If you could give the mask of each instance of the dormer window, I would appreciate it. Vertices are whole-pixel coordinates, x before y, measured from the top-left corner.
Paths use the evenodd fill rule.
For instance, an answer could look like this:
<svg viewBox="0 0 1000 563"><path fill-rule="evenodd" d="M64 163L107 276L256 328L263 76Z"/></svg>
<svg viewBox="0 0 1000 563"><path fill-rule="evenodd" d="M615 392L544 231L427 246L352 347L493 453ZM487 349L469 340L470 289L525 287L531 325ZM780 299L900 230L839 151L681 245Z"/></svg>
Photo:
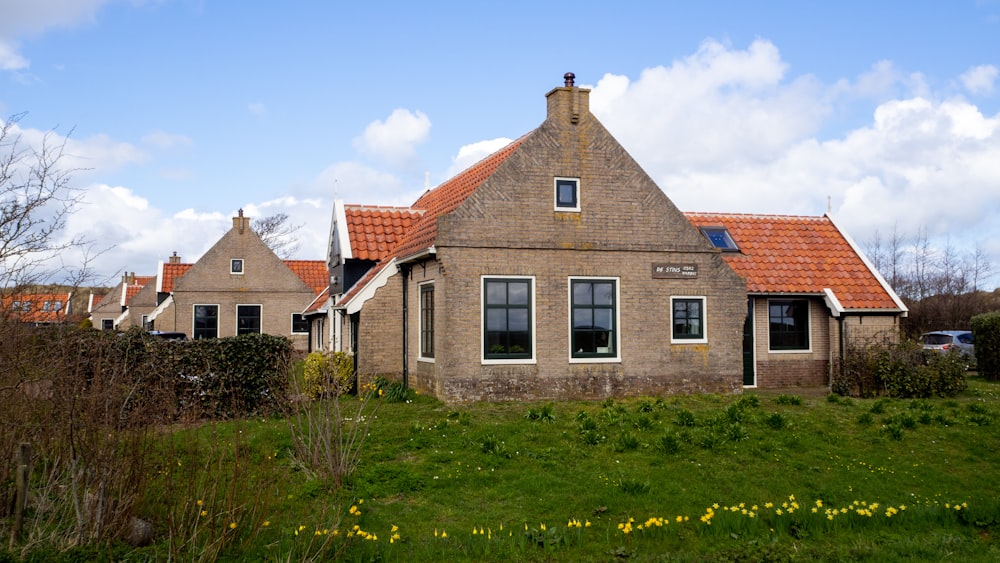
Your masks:
<svg viewBox="0 0 1000 563"><path fill-rule="evenodd" d="M243 274L244 270L244 266L243 259L231 259L231 274Z"/></svg>
<svg viewBox="0 0 1000 563"><path fill-rule="evenodd" d="M567 178L557 177L554 181L554 207L555 211L571 212L578 212L581 210L580 205L580 183L578 178Z"/></svg>
<svg viewBox="0 0 1000 563"><path fill-rule="evenodd" d="M739 252L739 249L726 228L721 227L701 227L702 232L714 247L718 248L725 252Z"/></svg>

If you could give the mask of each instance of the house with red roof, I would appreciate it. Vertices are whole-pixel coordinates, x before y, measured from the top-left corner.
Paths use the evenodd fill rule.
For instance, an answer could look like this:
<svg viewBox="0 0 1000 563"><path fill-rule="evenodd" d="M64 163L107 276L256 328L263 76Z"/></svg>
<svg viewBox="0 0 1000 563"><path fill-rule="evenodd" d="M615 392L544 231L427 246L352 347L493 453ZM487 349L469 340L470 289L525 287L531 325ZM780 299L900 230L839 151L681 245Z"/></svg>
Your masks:
<svg viewBox="0 0 1000 563"><path fill-rule="evenodd" d="M133 272L128 272L122 275L121 282L114 287L103 297L91 296L90 319L93 327L103 330L115 330L124 323L123 328L127 328L129 305L145 286L155 280L155 276L138 276Z"/></svg>
<svg viewBox="0 0 1000 563"><path fill-rule="evenodd" d="M407 209L336 203L331 230L329 302L315 307L333 326L329 346L354 353L359 378L386 375L447 401L599 398L681 392L737 392L744 388L828 385L849 343L858 339L895 338L906 307L833 218L682 213L589 111L589 90L576 87L571 73L564 85L547 93L547 117L539 127L426 193Z"/></svg>
<svg viewBox="0 0 1000 563"><path fill-rule="evenodd" d="M849 235L831 217L698 213L686 213L687 218L722 252L723 259L746 281L748 297L743 343L744 363L744 385L775 388L803 385L828 385L848 346L853 343L866 343L898 340L900 319L907 314L907 308Z"/></svg>
<svg viewBox="0 0 1000 563"><path fill-rule="evenodd" d="M701 232L676 207L589 110L589 90L576 87L568 74L565 85L547 93L547 117L539 127L426 193L410 206L409 225L392 231L393 245L383 227L381 239L374 238L374 225L387 221L385 210L344 205L344 215L335 212L330 264L343 264L343 285L330 288L342 326L341 347L354 352L360 378L382 375L399 378L413 388L448 401L599 398L682 392L734 392L742 389L742 333L747 301L746 283ZM345 255L364 256L369 262L348 273ZM347 216L353 208L362 219Z"/></svg>
<svg viewBox="0 0 1000 563"><path fill-rule="evenodd" d="M166 263L160 262L156 283L152 284L142 305L148 307L150 298L155 304L137 318L146 329L184 333L193 339L226 337L243 334L262 333L289 337L297 349L306 350L309 346L309 323L303 313L328 288L329 280L325 260L281 260L250 227L250 219L241 212L233 220L233 227L199 259L192 264L182 263L175 253Z"/></svg>
<svg viewBox="0 0 1000 563"><path fill-rule="evenodd" d="M19 322L31 325L63 324L72 313L72 292L61 293L45 292L18 292L12 294L0 296L0 315L15 319Z"/></svg>

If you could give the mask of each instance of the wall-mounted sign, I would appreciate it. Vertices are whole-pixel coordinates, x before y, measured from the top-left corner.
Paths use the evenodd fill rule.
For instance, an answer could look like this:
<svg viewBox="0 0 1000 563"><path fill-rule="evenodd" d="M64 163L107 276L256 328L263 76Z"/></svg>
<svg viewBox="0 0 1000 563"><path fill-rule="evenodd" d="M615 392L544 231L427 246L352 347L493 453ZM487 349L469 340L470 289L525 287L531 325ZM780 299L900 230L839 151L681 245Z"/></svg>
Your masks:
<svg viewBox="0 0 1000 563"><path fill-rule="evenodd" d="M653 263L652 266L652 278L671 279L698 278L698 268L697 264L672 264L668 263L662 264Z"/></svg>

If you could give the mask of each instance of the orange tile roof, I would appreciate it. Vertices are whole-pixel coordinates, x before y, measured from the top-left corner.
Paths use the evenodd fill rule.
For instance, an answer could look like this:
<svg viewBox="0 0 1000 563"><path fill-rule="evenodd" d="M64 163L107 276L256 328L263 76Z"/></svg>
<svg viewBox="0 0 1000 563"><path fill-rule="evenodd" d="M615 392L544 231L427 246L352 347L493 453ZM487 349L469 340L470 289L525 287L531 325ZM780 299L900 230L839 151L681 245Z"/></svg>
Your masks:
<svg viewBox="0 0 1000 563"><path fill-rule="evenodd" d="M183 263L163 263L163 277L159 291L165 293L172 293L175 281L186 273L194 265Z"/></svg>
<svg viewBox="0 0 1000 563"><path fill-rule="evenodd" d="M315 295L317 295L327 288L329 283L329 275L325 261L319 260L285 260L284 263L308 286L312 289Z"/></svg>
<svg viewBox="0 0 1000 563"><path fill-rule="evenodd" d="M392 252L392 256L403 257L411 255L433 246L437 232L437 218L441 215L451 212L463 202L486 180L490 177L501 164L508 159L531 133L528 133L478 162L439 186L424 193L411 207L418 210L424 210L423 214L397 248Z"/></svg>
<svg viewBox="0 0 1000 563"><path fill-rule="evenodd" d="M379 206L345 205L345 213L347 223L346 227L353 257L358 259L376 261L384 259L405 235L410 228L422 215L423 211L406 208Z"/></svg>
<svg viewBox="0 0 1000 563"><path fill-rule="evenodd" d="M17 317L21 322L34 323L46 323L61 322L65 320L70 304L71 293L31 293L29 294L18 294L5 297L0 302L3 312ZM13 310L12 306L15 301L19 304L18 310ZM27 311L22 307L27 306Z"/></svg>
<svg viewBox="0 0 1000 563"><path fill-rule="evenodd" d="M303 312L305 314L321 311L325 307L329 293L329 285L320 292Z"/></svg>
<svg viewBox="0 0 1000 563"><path fill-rule="evenodd" d="M685 213L688 220L697 227L726 227L740 252L723 252L723 257L738 274L747 280L748 293L793 294L821 294L825 288L830 288L844 309L865 310L878 309L899 310L899 306L867 264L829 217L701 213Z"/></svg>

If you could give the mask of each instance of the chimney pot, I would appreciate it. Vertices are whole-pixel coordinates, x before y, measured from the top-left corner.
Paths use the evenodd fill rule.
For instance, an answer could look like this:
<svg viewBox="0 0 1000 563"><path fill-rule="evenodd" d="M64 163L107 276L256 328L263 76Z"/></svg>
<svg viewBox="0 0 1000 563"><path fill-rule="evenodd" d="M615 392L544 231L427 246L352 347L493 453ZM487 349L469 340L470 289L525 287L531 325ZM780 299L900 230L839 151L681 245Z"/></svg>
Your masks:
<svg viewBox="0 0 1000 563"><path fill-rule="evenodd" d="M575 74L571 72L564 73L564 87L574 87L575 81Z"/></svg>

